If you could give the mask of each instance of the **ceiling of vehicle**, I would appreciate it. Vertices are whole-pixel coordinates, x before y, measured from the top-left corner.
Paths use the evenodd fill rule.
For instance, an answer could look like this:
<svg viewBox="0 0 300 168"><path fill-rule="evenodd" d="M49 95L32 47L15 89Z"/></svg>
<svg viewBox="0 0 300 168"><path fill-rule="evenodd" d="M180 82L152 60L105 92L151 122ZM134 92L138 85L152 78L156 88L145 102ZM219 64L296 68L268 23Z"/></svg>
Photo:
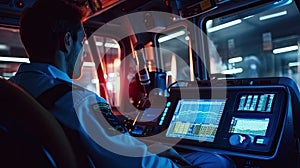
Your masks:
<svg viewBox="0 0 300 168"><path fill-rule="evenodd" d="M89 1L90 3L86 0L69 0L81 5L87 5L87 7L90 11L89 17L85 24L90 26L86 27L88 31L92 31L102 25L114 19L119 17L133 12L142 11L161 11L170 12L170 8L165 4L163 0L132 0L128 1L124 0L97 0ZM18 30L19 23L19 19L23 10L28 7L32 5L36 0L0 0L0 38L0 44L4 44L9 46L9 50L0 50L0 55L26 56L26 52L22 49L22 45L19 39ZM98 2L103 2L100 8Z"/></svg>
<svg viewBox="0 0 300 168"><path fill-rule="evenodd" d="M128 1L124 0L112 0L110 4L98 9L93 9L89 18L86 23L91 27L97 28L102 25L118 17L135 12L142 11L162 11L175 13L178 12L176 8L172 3L167 5L164 0L132 0ZM0 28L0 44L6 44L14 49L10 51L10 55L22 56L26 53L21 49L22 47L21 43L18 37L17 29L21 12L27 7L32 5L35 0L0 0L0 26L5 28ZM255 28L255 31L263 31L258 28L256 23L254 19L248 19L246 23L240 24L240 29L233 31L229 30L225 33L220 31L219 33L222 33L222 38L225 39L235 34L241 33ZM289 19L285 17L274 19L274 24L270 24L271 20L265 23L271 26L276 26L275 23L278 23L278 19L281 19L283 23L287 25L291 29L296 29L298 26L293 26L294 22L293 17L298 17L298 11L293 11L293 13L288 13ZM279 35L283 32L286 33L286 30L278 29ZM76 0L74 1L80 3L87 0ZM262 27L266 28L263 23L259 23L261 28ZM214 37L218 37L218 32L216 32ZM234 1L230 1L230 3L235 3ZM96 0L92 1L96 3ZM1 51L0 54L4 54Z"/></svg>

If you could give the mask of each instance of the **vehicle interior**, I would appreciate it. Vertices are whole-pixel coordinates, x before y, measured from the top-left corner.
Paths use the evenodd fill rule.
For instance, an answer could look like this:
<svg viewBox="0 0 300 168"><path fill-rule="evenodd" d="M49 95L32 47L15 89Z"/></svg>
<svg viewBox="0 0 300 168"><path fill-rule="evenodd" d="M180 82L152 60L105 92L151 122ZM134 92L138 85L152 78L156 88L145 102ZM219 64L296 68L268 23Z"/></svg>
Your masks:
<svg viewBox="0 0 300 168"><path fill-rule="evenodd" d="M90 13L84 24L87 39L84 45L86 56L84 61L82 78L72 81L85 88L95 92L110 104L113 112L126 127L131 135L146 143L160 142L172 146L179 151L208 151L228 156L234 160L238 168L300 167L300 51L300 23L300 0L120 0L73 0L72 3L86 7ZM0 84L1 114L0 127L2 155L0 164L35 163L34 158L40 158L41 164L52 167L76 167L76 161L63 131L55 119L21 88L7 81L17 70L20 64L29 62L28 56L20 40L19 33L19 22L22 11L33 4L36 0L0 0ZM25 134L28 138L20 143L20 137ZM32 154L26 156L26 151L32 151ZM14 157L14 161L6 162ZM44 120L37 120L38 116ZM60 150L66 153L55 152ZM20 160L15 159L16 154Z"/></svg>

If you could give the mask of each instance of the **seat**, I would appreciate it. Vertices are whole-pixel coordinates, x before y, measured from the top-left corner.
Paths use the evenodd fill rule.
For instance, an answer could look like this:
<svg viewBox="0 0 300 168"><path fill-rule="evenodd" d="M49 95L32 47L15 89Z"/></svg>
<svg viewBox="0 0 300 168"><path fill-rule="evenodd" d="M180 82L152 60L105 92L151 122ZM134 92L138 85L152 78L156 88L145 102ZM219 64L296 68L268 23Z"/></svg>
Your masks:
<svg viewBox="0 0 300 168"><path fill-rule="evenodd" d="M33 98L21 88L9 81L0 78L0 150L0 167L47 167L74 168L78 167L72 148L62 128L55 118Z"/></svg>

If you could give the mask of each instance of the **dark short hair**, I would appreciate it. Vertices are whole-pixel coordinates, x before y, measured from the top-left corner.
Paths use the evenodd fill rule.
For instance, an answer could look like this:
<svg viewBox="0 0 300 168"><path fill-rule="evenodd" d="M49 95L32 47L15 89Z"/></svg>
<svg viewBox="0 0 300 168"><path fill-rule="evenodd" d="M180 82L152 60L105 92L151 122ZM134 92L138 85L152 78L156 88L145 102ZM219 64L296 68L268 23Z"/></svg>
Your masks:
<svg viewBox="0 0 300 168"><path fill-rule="evenodd" d="M64 0L39 0L31 6L25 9L21 17L20 24L20 32L21 40L25 48L31 62L47 62L50 60L58 46L59 38L67 32L71 33L73 39L74 37L76 41L76 33L80 28L81 23L83 22L87 15L86 10L82 7L77 6Z"/></svg>

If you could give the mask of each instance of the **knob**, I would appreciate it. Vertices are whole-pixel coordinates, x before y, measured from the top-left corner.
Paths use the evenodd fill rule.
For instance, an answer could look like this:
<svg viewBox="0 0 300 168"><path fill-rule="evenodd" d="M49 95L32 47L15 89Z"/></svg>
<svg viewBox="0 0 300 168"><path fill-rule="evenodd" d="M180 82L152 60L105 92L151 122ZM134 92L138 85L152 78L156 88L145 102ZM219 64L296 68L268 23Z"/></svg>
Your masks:
<svg viewBox="0 0 300 168"><path fill-rule="evenodd" d="M249 136L248 135L238 134L234 134L230 136L229 141L230 145L235 146L239 146L244 147L248 145L249 143L250 145L251 140Z"/></svg>

